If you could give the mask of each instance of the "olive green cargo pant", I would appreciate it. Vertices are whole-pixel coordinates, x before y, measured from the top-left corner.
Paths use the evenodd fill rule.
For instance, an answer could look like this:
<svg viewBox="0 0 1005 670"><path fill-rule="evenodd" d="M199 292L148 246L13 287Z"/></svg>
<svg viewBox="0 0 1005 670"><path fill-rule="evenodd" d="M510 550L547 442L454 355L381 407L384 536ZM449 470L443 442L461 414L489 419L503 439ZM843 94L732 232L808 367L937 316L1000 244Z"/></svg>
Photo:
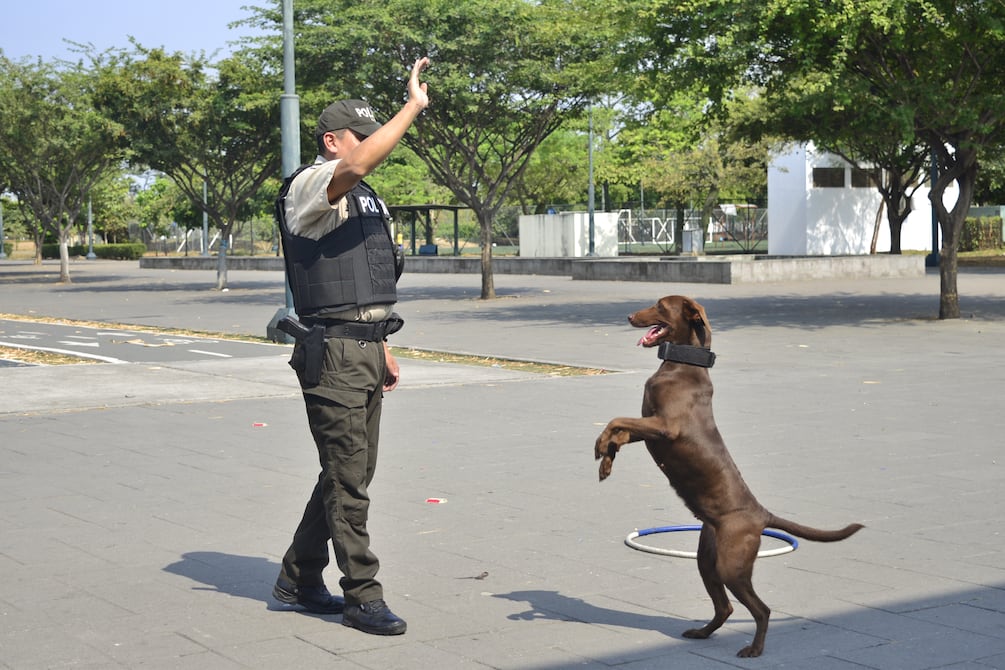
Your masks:
<svg viewBox="0 0 1005 670"><path fill-rule="evenodd" d="M383 598L381 584L375 579L380 563L371 550L367 526L369 499L367 489L374 475L377 456L383 385L386 367L382 343L333 338L326 343L326 355L319 385L303 389L309 425L318 450L321 472L290 546L284 557L280 577L299 585L322 585L322 571L329 563L328 540L332 541L336 562L342 574L340 585L348 604L357 604ZM300 344L296 344L291 363L303 383L302 367L297 367Z"/></svg>

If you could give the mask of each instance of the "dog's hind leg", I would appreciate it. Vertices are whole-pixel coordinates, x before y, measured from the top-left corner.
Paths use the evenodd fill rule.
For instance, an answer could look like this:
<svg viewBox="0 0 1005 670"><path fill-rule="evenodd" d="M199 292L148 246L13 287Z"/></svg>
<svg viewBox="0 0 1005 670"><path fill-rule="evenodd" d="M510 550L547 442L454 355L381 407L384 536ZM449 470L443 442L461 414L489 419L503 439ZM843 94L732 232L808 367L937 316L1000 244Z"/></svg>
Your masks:
<svg viewBox="0 0 1005 670"><path fill-rule="evenodd" d="M719 577L717 567L717 553L715 532L710 526L703 526L699 538L699 544L697 552L697 559L698 569L706 589L713 603L714 609L713 619L706 625L700 628L686 630L683 634L685 638L698 639L706 639L716 630L721 627L733 612L733 608L729 601L724 584Z"/></svg>
<svg viewBox="0 0 1005 670"><path fill-rule="evenodd" d="M752 586L752 578L753 568L760 545L760 529L741 526L732 528L728 536L720 530L719 534L717 572L722 581L739 602L749 610L755 622L756 627L753 641L736 654L740 657L759 657L763 651L770 613L770 609L757 595Z"/></svg>
<svg viewBox="0 0 1005 670"><path fill-rule="evenodd" d="M770 609L756 594L749 579L744 582L729 585L729 589L740 602L750 611L756 626L754 638L751 644L743 648L736 655L740 657L759 657L763 651L770 613Z"/></svg>

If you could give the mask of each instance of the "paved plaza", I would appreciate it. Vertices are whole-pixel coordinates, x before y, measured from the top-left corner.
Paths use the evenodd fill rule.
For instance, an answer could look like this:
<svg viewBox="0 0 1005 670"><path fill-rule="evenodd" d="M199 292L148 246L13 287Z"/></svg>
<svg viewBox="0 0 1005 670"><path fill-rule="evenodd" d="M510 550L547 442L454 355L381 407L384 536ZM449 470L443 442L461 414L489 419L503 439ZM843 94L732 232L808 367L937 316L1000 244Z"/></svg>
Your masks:
<svg viewBox="0 0 1005 670"><path fill-rule="evenodd" d="M370 527L388 603L410 625L404 637L381 638L343 627L338 616L312 616L280 607L270 596L280 562L317 474L317 460L286 346L269 344L230 358L196 353L170 360L140 358L130 363L0 368L0 655L0 668L171 669L277 668L505 670L791 668L821 670L1005 669L1005 271L962 270L958 282L963 319L938 321L939 277L723 285L588 281L521 275L496 275L497 300L479 301L480 276L405 273L399 287L405 328L392 338L395 346L601 368L608 374L563 376L401 357L402 383L386 400ZM691 295L706 307L713 330L716 421L747 482L763 504L779 516L826 529L861 521L866 529L836 545L801 542L797 551L758 560L753 585L772 610L764 657L740 660L734 654L752 638L754 624L743 606L709 641L686 640L681 633L713 612L692 560L637 551L623 542L633 530L694 522L640 444L625 446L608 481L598 483L592 443L610 417L638 415L643 382L658 364L654 351L640 349L626 315L670 292ZM0 313L119 324L130 333L146 326L261 336L285 297L281 272L230 271L228 291L214 291L215 272L138 269L135 263L79 260L71 265L72 284L58 284L58 265L0 260ZM693 549L696 533L647 536L653 545ZM0 344L31 325L0 327ZM337 588L337 568L326 572L329 585Z"/></svg>

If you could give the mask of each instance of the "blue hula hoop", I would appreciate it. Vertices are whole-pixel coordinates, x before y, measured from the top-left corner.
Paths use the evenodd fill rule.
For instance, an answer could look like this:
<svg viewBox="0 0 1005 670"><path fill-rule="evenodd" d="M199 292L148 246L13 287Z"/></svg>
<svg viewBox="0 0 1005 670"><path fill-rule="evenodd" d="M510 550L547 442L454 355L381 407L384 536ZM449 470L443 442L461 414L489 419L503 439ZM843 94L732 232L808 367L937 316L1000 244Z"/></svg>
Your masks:
<svg viewBox="0 0 1005 670"><path fill-rule="evenodd" d="M682 558L697 558L697 552L658 548L636 542L636 538L656 534L672 532L701 531L702 525L674 525L668 526L656 527L633 531L625 539L625 544L634 549L650 553ZM798 546L798 540L791 535L772 529L763 529L762 535L778 539L786 543L784 546L770 549L763 549L758 552L758 558L780 555L794 551Z"/></svg>

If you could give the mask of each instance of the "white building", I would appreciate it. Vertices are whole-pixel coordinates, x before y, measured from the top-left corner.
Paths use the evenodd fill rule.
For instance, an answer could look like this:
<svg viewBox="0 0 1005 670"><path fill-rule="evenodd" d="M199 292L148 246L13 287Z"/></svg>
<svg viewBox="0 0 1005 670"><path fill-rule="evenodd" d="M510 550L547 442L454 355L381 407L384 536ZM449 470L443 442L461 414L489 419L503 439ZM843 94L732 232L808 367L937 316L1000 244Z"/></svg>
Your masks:
<svg viewBox="0 0 1005 670"><path fill-rule="evenodd" d="M586 257L589 253L589 213L576 211L555 214L533 215L520 215L519 223L520 256L525 258L542 257ZM601 257L614 257L618 255L618 213L594 212L594 255Z"/></svg>
<svg viewBox="0 0 1005 670"><path fill-rule="evenodd" d="M882 197L872 181L876 174L853 168L844 160L832 154L816 152L812 145L801 145L771 159L768 170L768 235L770 255L856 255L869 253ZM912 198L912 211L903 224L901 236L901 250L932 250L932 214L927 185L917 189ZM890 251L890 232L885 208L881 217L876 248L877 254ZM958 191L953 187L946 192L946 201L951 208Z"/></svg>

